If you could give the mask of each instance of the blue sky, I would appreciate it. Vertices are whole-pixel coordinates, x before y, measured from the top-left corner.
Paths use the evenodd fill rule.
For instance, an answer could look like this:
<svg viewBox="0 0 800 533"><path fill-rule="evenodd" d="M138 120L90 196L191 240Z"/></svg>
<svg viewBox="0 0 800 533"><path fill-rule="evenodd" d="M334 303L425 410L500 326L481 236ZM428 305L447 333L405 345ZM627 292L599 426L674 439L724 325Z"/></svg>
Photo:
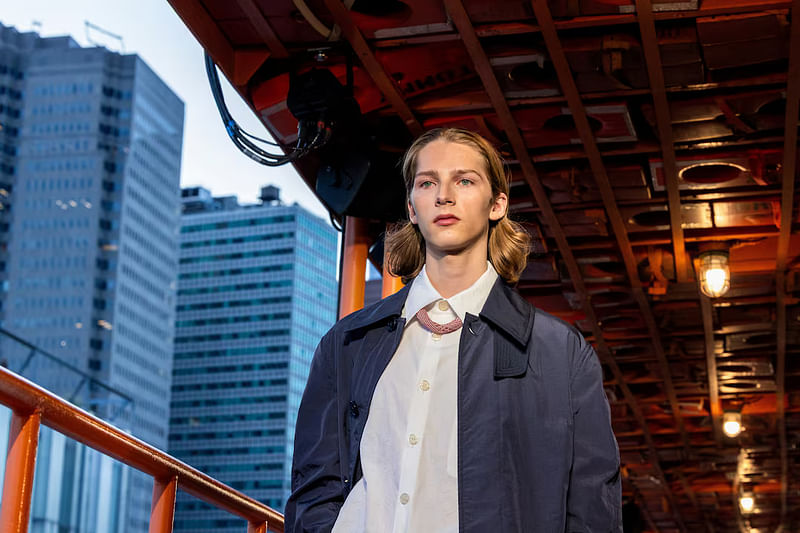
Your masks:
<svg viewBox="0 0 800 533"><path fill-rule="evenodd" d="M178 95L186 104L181 183L185 186L202 184L216 195L236 194L242 202L255 202L262 185L273 184L281 188L282 199L287 203L297 202L313 212L327 219L326 211L290 165L274 168L259 165L240 153L227 138L211 95L204 69L202 49L166 0L5 0L0 11L0 22L23 31L36 31L43 36L70 35L82 46L89 46L91 40L112 50L121 51L119 42L96 31L86 29L85 20L122 37L125 53L137 53ZM224 80L226 100L233 116L248 132L261 136L266 135L266 129Z"/></svg>

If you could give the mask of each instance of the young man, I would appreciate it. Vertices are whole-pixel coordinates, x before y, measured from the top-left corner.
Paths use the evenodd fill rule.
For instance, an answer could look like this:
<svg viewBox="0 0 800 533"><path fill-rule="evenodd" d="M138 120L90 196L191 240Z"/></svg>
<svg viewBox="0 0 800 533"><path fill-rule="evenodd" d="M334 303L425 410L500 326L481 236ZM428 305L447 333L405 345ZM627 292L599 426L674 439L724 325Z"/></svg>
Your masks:
<svg viewBox="0 0 800 533"><path fill-rule="evenodd" d="M594 350L573 327L529 305L509 284L516 283L528 257L528 235L508 218L508 181L498 152L479 135L459 129L440 129L424 133L408 150L402 165L408 193L409 222L387 238L391 271L410 281L402 291L339 321L322 340L316 352L297 420L291 496L286 507L286 532L352 533L621 532L621 486L618 450L603 389L601 368Z"/></svg>

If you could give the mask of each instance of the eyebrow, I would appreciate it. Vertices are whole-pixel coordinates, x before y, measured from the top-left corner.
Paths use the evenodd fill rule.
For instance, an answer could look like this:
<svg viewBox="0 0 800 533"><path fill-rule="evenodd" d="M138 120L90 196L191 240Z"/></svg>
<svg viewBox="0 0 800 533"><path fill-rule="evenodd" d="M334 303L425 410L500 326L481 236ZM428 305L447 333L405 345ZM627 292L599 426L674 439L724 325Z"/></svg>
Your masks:
<svg viewBox="0 0 800 533"><path fill-rule="evenodd" d="M433 170L428 170L424 171L420 171L415 174L415 178L422 176L429 177L427 176L434 177L438 177L439 175L437 171ZM474 173L472 174L482 175L478 171L471 169L458 169L453 172L454 175L458 176L460 175Z"/></svg>

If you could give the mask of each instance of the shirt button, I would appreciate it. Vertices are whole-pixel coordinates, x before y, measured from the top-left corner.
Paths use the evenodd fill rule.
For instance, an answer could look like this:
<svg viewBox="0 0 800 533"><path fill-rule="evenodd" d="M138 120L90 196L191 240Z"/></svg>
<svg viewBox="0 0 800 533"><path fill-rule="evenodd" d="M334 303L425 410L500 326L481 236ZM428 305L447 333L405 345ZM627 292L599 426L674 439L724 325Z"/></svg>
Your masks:
<svg viewBox="0 0 800 533"><path fill-rule="evenodd" d="M437 341L441 339L442 335L438 333L432 333L432 339L435 341Z"/></svg>
<svg viewBox="0 0 800 533"><path fill-rule="evenodd" d="M409 444L413 446L417 444L419 441L418 442L418 437L414 434L410 434L409 437Z"/></svg>
<svg viewBox="0 0 800 533"><path fill-rule="evenodd" d="M410 498L408 494L406 493L402 493L399 498L400 502L402 505L406 505L409 501Z"/></svg>
<svg viewBox="0 0 800 533"><path fill-rule="evenodd" d="M430 389L430 383L426 380L422 380L419 387L424 393Z"/></svg>
<svg viewBox="0 0 800 533"><path fill-rule="evenodd" d="M438 306L439 310L444 311L446 311L449 307L448 303L444 300L440 300L438 303Z"/></svg>

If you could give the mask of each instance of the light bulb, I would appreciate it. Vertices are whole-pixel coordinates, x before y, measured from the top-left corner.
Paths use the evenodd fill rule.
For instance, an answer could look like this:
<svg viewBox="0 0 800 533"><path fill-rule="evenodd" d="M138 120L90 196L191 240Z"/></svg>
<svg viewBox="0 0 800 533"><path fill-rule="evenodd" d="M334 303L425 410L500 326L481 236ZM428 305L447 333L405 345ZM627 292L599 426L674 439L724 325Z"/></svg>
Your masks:
<svg viewBox="0 0 800 533"><path fill-rule="evenodd" d="M698 258L698 271L700 282L700 287L703 293L709 297L714 298L719 297L726 293L730 286L730 278L729 257L727 252L716 250L702 253Z"/></svg>
<svg viewBox="0 0 800 533"><path fill-rule="evenodd" d="M735 421L728 421L723 424L723 430L727 436L731 437L735 437L739 435L741 431L741 426L739 422Z"/></svg>
<svg viewBox="0 0 800 533"><path fill-rule="evenodd" d="M727 281L727 275L726 271L720 268L713 268L705 272L705 281L710 291L716 294L720 294L722 291Z"/></svg>
<svg viewBox="0 0 800 533"><path fill-rule="evenodd" d="M742 432L741 413L734 411L730 411L723 414L723 424L722 428L724 433L729 437L733 438L738 436Z"/></svg>
<svg viewBox="0 0 800 533"><path fill-rule="evenodd" d="M743 512L747 513L751 512L754 508L754 499L751 493L746 493L741 496L739 501L741 509Z"/></svg>

